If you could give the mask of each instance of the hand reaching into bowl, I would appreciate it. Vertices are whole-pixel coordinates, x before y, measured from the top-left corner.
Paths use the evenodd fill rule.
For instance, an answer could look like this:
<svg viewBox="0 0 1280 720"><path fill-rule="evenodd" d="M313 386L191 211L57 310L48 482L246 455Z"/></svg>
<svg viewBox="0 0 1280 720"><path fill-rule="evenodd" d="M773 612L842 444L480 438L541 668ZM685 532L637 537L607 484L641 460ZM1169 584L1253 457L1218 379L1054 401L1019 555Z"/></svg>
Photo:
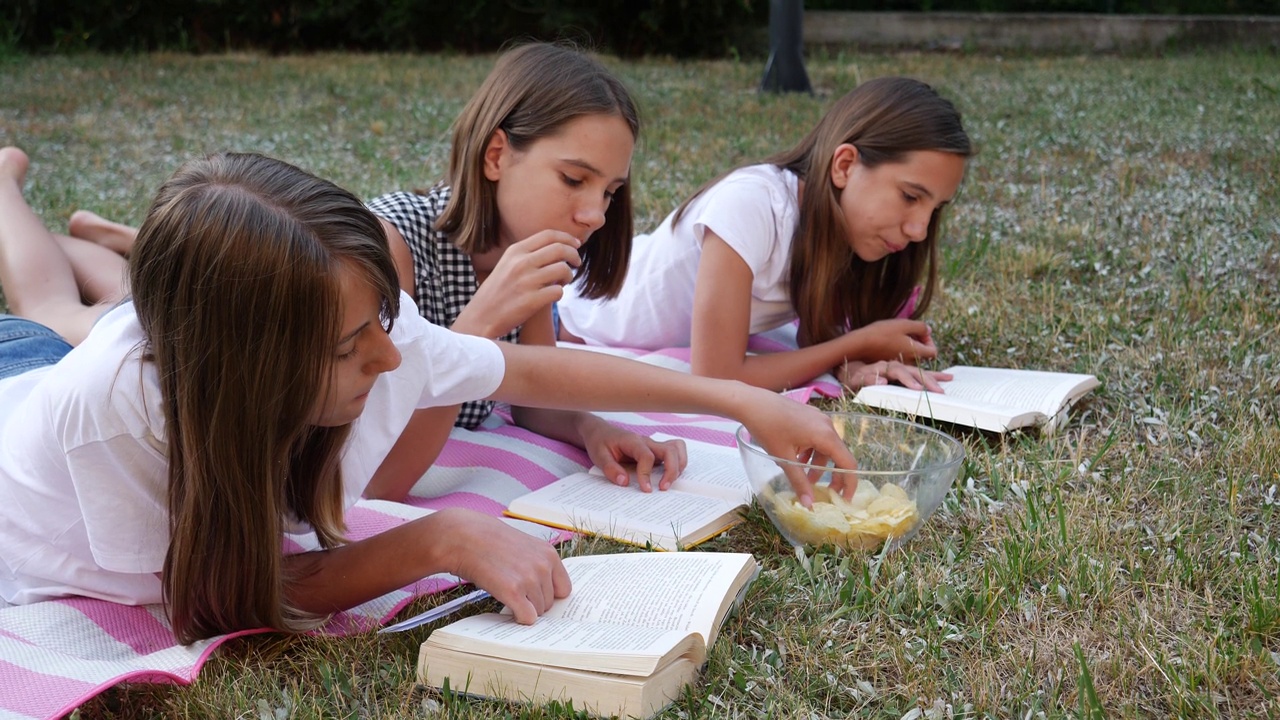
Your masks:
<svg viewBox="0 0 1280 720"><path fill-rule="evenodd" d="M796 502L807 508L813 507L814 486L827 470L829 463L842 470L853 471L857 470L857 461L828 415L808 405L784 399L770 391L753 388L745 388L760 395L758 399L747 399L745 405L749 410L739 416L754 440L770 454L795 460L782 468L796 496ZM844 472L831 482L831 489L848 499L852 497L857 487L857 476L852 472Z"/></svg>
<svg viewBox="0 0 1280 720"><path fill-rule="evenodd" d="M936 429L888 417L854 413L831 413L828 421L857 459L856 472L838 467L816 467L810 462L826 458L794 456L771 451L745 427L738 429L737 441L748 479L763 509L780 533L794 545L834 545L848 551L873 549L886 541L897 547L911 538L942 501L959 471L965 455L963 444ZM799 473L810 483L808 496L803 502L792 478Z"/></svg>

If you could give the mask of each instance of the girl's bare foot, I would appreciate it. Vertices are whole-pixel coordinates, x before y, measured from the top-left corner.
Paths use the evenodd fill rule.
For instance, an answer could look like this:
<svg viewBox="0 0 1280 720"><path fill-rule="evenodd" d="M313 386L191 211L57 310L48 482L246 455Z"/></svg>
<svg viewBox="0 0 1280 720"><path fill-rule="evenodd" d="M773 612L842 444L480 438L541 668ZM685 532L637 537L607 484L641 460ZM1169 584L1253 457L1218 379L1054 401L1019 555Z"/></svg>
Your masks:
<svg viewBox="0 0 1280 720"><path fill-rule="evenodd" d="M96 243L126 257L131 250L136 236L136 230L132 227L108 220L90 211L78 210L71 215L68 226L70 236Z"/></svg>
<svg viewBox="0 0 1280 720"><path fill-rule="evenodd" d="M25 181L25 176L30 162L25 152L16 147L9 146L0 148L0 178L5 178L13 180L20 190Z"/></svg>

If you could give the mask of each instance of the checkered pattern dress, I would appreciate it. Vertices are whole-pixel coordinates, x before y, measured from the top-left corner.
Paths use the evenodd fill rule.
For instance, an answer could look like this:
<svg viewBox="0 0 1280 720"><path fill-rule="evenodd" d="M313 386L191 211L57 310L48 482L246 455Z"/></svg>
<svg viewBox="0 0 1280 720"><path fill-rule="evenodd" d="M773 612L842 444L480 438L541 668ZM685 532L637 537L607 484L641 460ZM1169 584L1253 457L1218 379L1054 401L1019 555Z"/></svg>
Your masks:
<svg viewBox="0 0 1280 720"><path fill-rule="evenodd" d="M477 291L478 283L470 258L453 244L444 233L434 229L436 221L444 211L451 194L451 187L439 184L424 195L407 192L397 192L379 196L368 203L369 209L395 226L404 238L413 256L416 296L419 313L431 323L449 328ZM455 423L458 427L474 429L489 416L495 404L491 401L473 401L464 404ZM519 326L498 340L516 343L519 339L520 331Z"/></svg>

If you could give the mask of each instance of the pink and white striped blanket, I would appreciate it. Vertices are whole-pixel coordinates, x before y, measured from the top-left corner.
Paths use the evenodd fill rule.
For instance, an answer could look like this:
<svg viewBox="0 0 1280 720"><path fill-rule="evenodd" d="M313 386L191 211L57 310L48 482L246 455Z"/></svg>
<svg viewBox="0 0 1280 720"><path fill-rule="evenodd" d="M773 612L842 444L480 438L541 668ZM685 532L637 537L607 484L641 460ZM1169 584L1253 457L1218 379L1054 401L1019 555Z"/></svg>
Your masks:
<svg viewBox="0 0 1280 720"><path fill-rule="evenodd" d="M264 631L254 630L178 646L161 606L130 607L93 599L67 599L0 609L0 720L60 717L105 689L122 682L191 682L209 655L229 638ZM348 532L352 538L366 537L423 514L447 507L465 507L498 517L512 499L589 465L584 451L513 426L496 414L475 431L455 430L438 461L415 487L406 504L362 500L347 514ZM335 616L322 632L341 634L370 631L389 620L413 598L458 586L458 578L444 575L425 578L412 585ZM736 423L720 418L693 415L609 413L607 419L642 434L662 433L731 446ZM614 349L600 350L687 372L690 351L684 348L645 353ZM794 329L789 326L752 339L751 350L765 352L794 347ZM840 386L828 376L789 395L798 401L808 401L814 392L836 396ZM552 542L566 538L568 534L515 520L509 521ZM297 549L315 548L314 536L289 536L285 544Z"/></svg>

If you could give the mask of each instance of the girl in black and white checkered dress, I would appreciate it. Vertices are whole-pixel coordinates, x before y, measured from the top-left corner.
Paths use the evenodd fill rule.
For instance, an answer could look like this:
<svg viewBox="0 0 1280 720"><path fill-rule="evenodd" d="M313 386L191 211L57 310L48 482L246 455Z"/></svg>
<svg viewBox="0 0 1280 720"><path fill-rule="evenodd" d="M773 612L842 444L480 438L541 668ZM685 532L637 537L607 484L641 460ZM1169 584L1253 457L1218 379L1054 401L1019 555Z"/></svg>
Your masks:
<svg viewBox="0 0 1280 720"><path fill-rule="evenodd" d="M529 44L506 52L455 122L447 180L426 191L389 193L367 204L385 223L404 289L415 297L420 313L433 323L458 331L526 345L555 345L553 307L566 284L580 282L582 295L604 298L616 295L625 276L632 235L632 212L628 181L632 151L639 127L637 109L626 88L599 63L575 49L549 44ZM628 481L620 462L632 459L643 470L642 485L648 486L647 470L655 460L669 460L659 487L665 489L683 463L683 445L658 443L617 428L588 413L512 407L513 421L538 433L585 448L593 461L620 485ZM409 431L402 463L390 461L370 485L366 495L399 499L438 455L452 425L474 429L490 416L495 403L477 400L458 407L420 411Z"/></svg>

